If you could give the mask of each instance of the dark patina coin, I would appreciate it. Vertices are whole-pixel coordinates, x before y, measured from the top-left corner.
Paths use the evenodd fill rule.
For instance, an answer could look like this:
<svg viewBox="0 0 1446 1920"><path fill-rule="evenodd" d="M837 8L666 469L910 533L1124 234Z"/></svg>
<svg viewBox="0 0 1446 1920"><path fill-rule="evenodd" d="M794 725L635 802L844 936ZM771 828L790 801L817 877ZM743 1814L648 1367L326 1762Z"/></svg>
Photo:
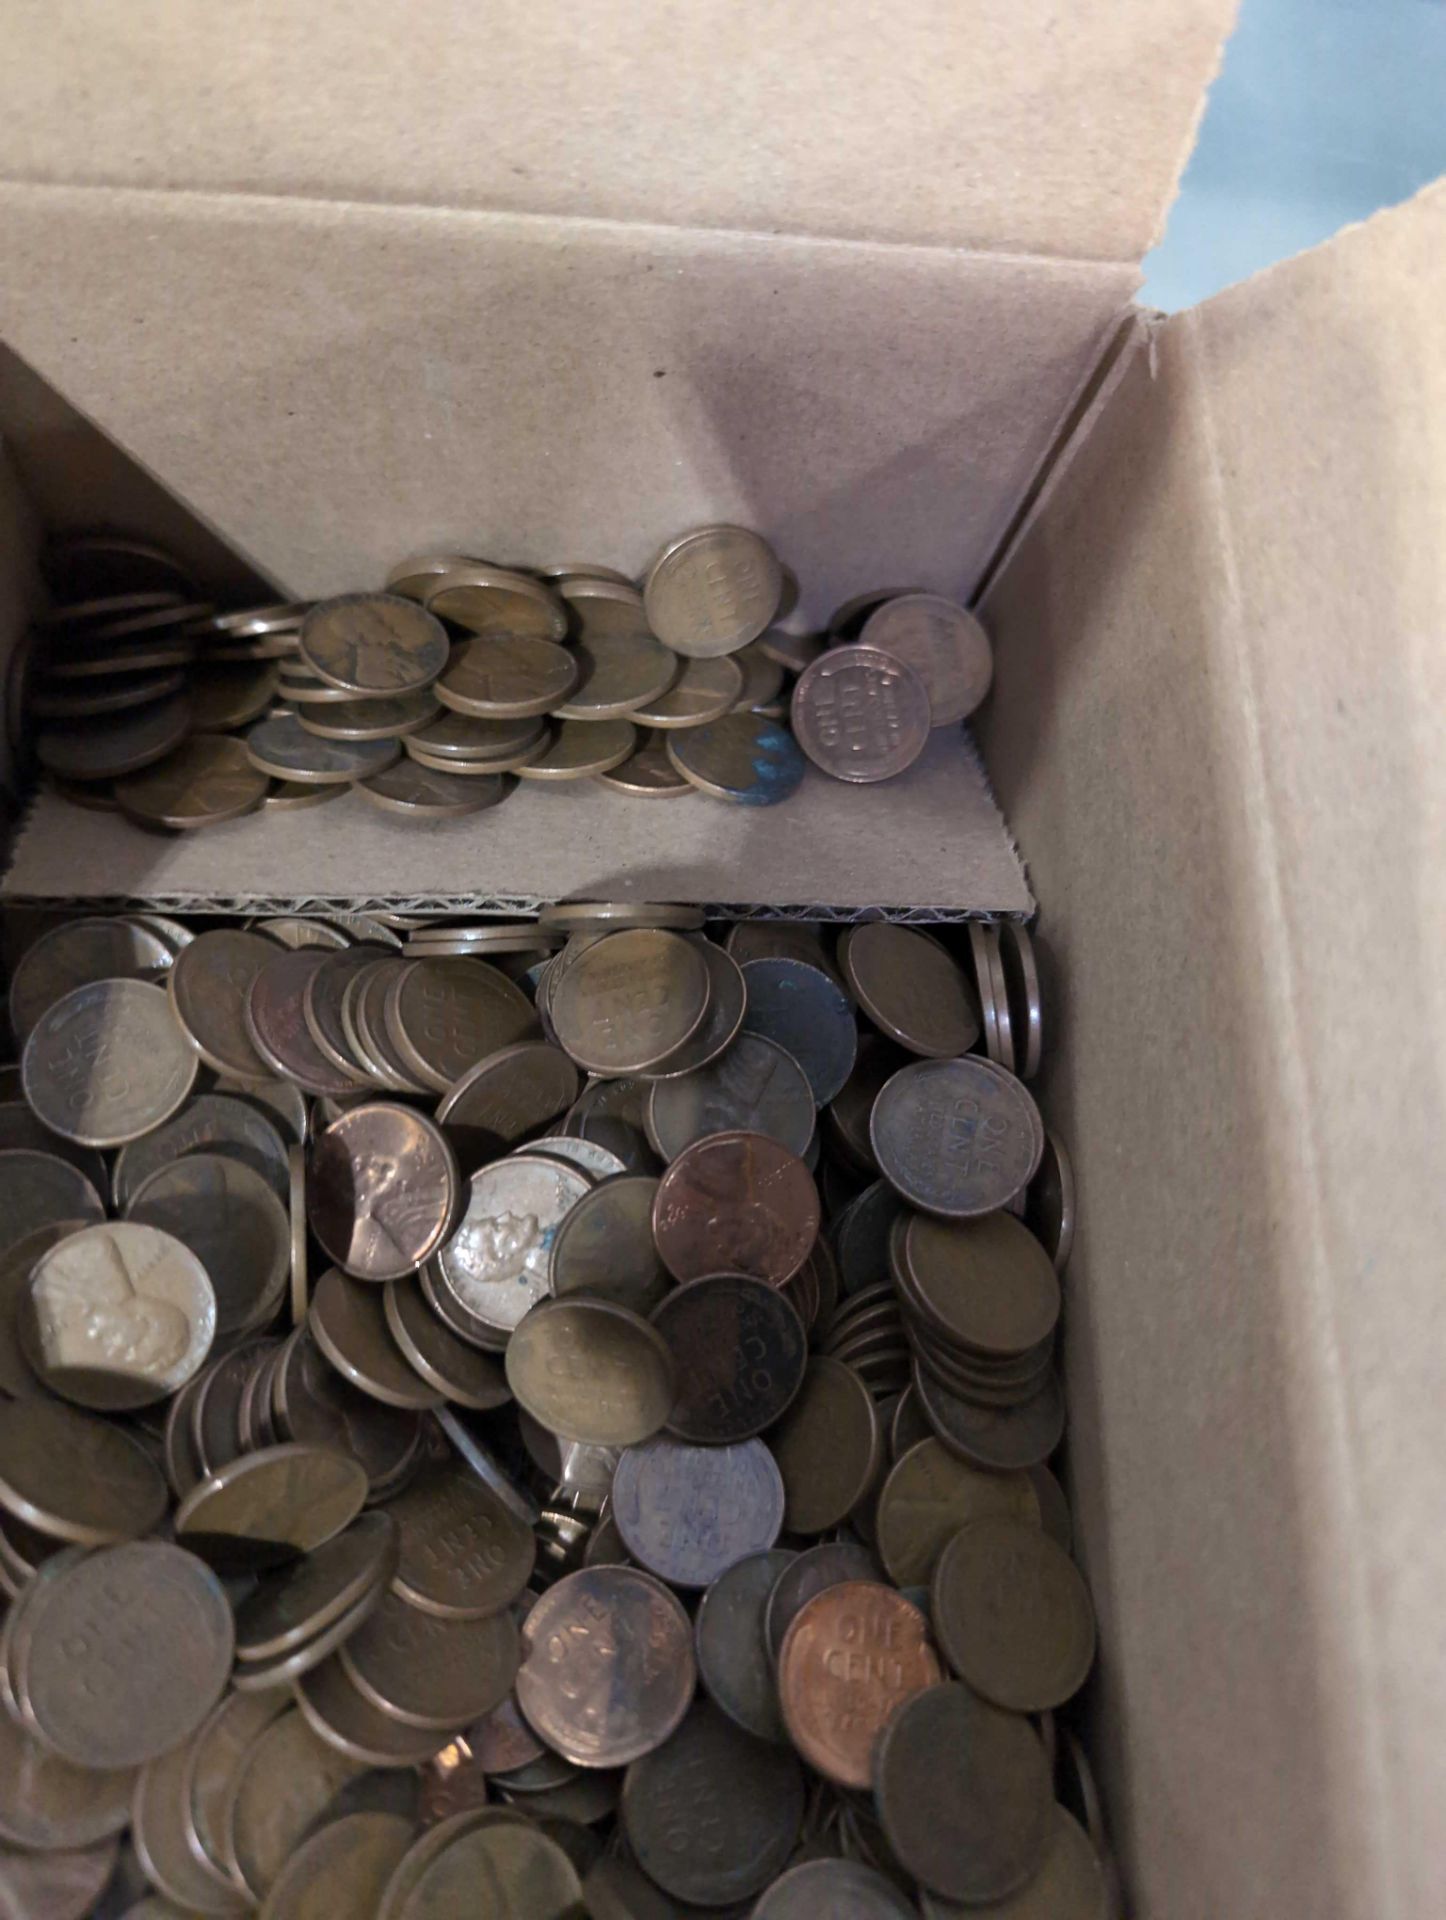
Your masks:
<svg viewBox="0 0 1446 1920"><path fill-rule="evenodd" d="M697 1610L695 1640L700 1679L714 1701L729 1718L758 1738L778 1742L786 1740L771 1660L766 1656L765 1617L768 1601L781 1575L799 1556L789 1549L773 1549L745 1557L726 1570L706 1592Z"/></svg>
<svg viewBox="0 0 1446 1920"><path fill-rule="evenodd" d="M674 1355L677 1388L667 1422L668 1430L684 1440L717 1444L747 1439L763 1431L784 1413L801 1385L807 1360L807 1343L800 1319L785 1295L765 1282L745 1275L726 1274L706 1277L670 1293L653 1312L653 1322Z"/></svg>
<svg viewBox="0 0 1446 1920"><path fill-rule="evenodd" d="M816 1104L823 1107L839 1093L853 1069L859 1040L853 1007L833 976L820 968L792 958L777 957L747 961L742 968L748 998L743 1023L744 1032L761 1034L784 1048L805 1070Z"/></svg>

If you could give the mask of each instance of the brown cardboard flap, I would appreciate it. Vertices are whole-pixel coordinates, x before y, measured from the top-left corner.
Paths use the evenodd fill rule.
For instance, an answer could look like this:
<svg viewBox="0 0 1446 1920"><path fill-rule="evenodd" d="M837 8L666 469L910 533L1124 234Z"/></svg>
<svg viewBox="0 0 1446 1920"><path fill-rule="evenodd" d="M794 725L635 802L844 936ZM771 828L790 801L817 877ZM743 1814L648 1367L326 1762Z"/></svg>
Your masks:
<svg viewBox="0 0 1446 1920"><path fill-rule="evenodd" d="M1051 1100L1080 1175L1081 1232L1068 1284L1073 1476L1103 1634L1098 1690L1114 1815L1139 1913L1171 1920L1309 1913L1313 1920L1410 1920L1446 1910L1446 1864L1433 1815L1446 1791L1442 1406L1446 1404L1446 1183L1440 1175L1446 1101L1446 575L1446 188L1441 187L1164 325L1117 373L1111 398L987 600L1001 669L985 747L1047 911L1043 932L1058 961L1057 1053Z"/></svg>
<svg viewBox="0 0 1446 1920"><path fill-rule="evenodd" d="M805 616L821 621L836 602L865 588L914 585L967 594L1137 278L1130 267L1019 261L929 250L477 215L129 192L0 188L0 331L37 372L263 571L303 597L371 585L408 552L458 550L509 561L602 560L640 571L666 536L705 519L740 520L764 530L803 581Z"/></svg>
<svg viewBox="0 0 1446 1920"><path fill-rule="evenodd" d="M149 902L184 911L281 909L369 902L430 909L534 912L541 903L568 897L698 901L729 917L749 912L851 920L878 914L926 920L973 914L1028 914L1033 905L1015 852L966 732L938 731L914 769L883 787L850 787L813 773L782 809L734 807L697 795L662 802L633 800L590 785L555 788L524 783L498 808L448 823L419 826L380 812L359 794L348 794L319 809L252 817L194 835L149 835L115 815L86 812L42 794L21 833L1 892L9 901Z"/></svg>
<svg viewBox="0 0 1446 1920"><path fill-rule="evenodd" d="M582 7L559 0L410 0L244 0L14 0L6 15L0 177L292 195L849 237L1135 261L1151 243L1192 140L1197 111L1235 7L1228 0L897 0L885 9L867 0L614 0Z"/></svg>

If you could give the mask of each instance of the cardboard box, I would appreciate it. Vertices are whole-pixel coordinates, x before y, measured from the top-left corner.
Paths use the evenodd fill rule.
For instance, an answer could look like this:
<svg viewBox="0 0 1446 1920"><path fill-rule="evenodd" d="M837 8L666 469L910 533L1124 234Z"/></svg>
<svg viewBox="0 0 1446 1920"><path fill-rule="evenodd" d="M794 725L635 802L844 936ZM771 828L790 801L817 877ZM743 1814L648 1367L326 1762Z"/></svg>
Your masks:
<svg viewBox="0 0 1446 1920"><path fill-rule="evenodd" d="M939 741L914 777L861 794L819 781L776 815L520 794L494 815L419 835L338 806L166 844L42 803L16 841L8 899L140 899L171 906L380 899L514 906L583 887L808 913L1026 914L1037 892L1053 968L1048 1106L1074 1151L1083 1202L1067 1314L1072 1483L1102 1630L1095 1740L1134 1912L1164 1920L1413 1920L1446 1910L1446 1857L1433 1823L1446 1789L1442 1467L1446 881L1446 577L1446 190L1440 188L1167 323L1130 311L1140 258L1161 225L1232 10L1231 0L917 0L606 6L422 4L54 0L11 10L0 134L0 411L7 646L35 589L27 558L40 521L156 528L218 578L255 573L300 596L369 584L406 551L457 545L523 561L579 555L639 568L668 532L720 516L758 524L801 575L806 619L863 587L918 584L979 598L997 640L998 684L979 732L994 791L959 741Z"/></svg>

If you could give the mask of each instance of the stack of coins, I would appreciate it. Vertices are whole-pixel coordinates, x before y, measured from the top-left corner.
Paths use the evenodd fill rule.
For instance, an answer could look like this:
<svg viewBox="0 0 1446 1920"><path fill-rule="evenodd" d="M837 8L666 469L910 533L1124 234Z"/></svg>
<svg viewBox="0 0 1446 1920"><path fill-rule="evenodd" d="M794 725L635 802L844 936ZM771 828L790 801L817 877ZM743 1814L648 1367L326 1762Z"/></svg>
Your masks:
<svg viewBox="0 0 1446 1920"><path fill-rule="evenodd" d="M383 914L188 924L151 914L60 920L32 934L10 970L9 1012L18 1052L0 1102L0 1663L0 1905L52 1915L373 1913L400 1920L487 1908L511 1916L1053 1914L1107 1919L1114 1899L1096 1792L1063 1710L1089 1674L1096 1630L1063 1491L1048 1465L1064 1420L1052 1349L1074 1208L1066 1158L1000 1043L1034 1071L1041 1025L1029 932L888 926L706 925L697 908L575 902L522 922L451 924Z"/></svg>
<svg viewBox="0 0 1446 1920"><path fill-rule="evenodd" d="M99 535L62 541L46 558L57 605L41 619L17 668L24 683L10 704L17 745L32 746L49 779L78 804L117 808L144 825L177 831L326 802L355 787L378 807L411 820L457 818L498 804L522 781L596 781L621 794L657 799L699 792L736 804L776 804L798 790L807 760L837 779L866 784L896 777L919 757L932 729L956 725L985 698L993 669L988 636L965 608L934 594L873 595L845 606L822 639L782 629L797 587L759 533L709 525L667 542L640 584L601 563L523 570L450 554L411 557L389 571L382 592L216 611L177 560L146 544Z"/></svg>

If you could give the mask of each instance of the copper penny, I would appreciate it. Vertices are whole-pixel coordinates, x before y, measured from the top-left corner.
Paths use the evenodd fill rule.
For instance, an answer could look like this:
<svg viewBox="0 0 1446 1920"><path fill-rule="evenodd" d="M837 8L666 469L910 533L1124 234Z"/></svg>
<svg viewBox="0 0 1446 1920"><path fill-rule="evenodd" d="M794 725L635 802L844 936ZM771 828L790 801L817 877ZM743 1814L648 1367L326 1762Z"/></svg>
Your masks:
<svg viewBox="0 0 1446 1920"><path fill-rule="evenodd" d="M245 1455L200 1483L181 1503L175 1515L175 1533L213 1563L230 1568L266 1567L319 1546L354 1520L367 1495L367 1474L357 1461L333 1448L286 1442Z"/></svg>
<svg viewBox="0 0 1446 1920"><path fill-rule="evenodd" d="M900 659L913 668L927 689L932 727L957 725L980 705L989 691L993 673L992 646L981 622L963 607L939 594L913 593L890 598L867 617L858 636L861 644Z"/></svg>
<svg viewBox="0 0 1446 1920"><path fill-rule="evenodd" d="M433 691L446 707L462 713L491 718L521 718L553 712L569 697L581 676L578 662L567 648L537 636L499 631L454 645L445 671Z"/></svg>
<svg viewBox="0 0 1446 1920"><path fill-rule="evenodd" d="M1050 1369L1040 1390L1029 1400L1014 1406L988 1406L969 1399L947 1387L916 1359L913 1374L913 1383L931 1427L948 1448L966 1460L997 1471L1028 1468L1046 1460L1058 1445L1065 1426L1065 1407L1058 1375Z"/></svg>
<svg viewBox="0 0 1446 1920"><path fill-rule="evenodd" d="M646 1316L670 1290L673 1284L658 1258L652 1234L652 1210L658 1182L649 1175L621 1175L605 1180L578 1201L559 1225L550 1250L549 1274L552 1292L559 1297L580 1292L611 1300Z"/></svg>
<svg viewBox="0 0 1446 1920"><path fill-rule="evenodd" d="M510 1694L519 1659L517 1628L505 1610L483 1620L451 1620L421 1611L394 1592L384 1595L379 1605L339 1650L340 1663L355 1686L374 1707L407 1726L429 1731L446 1731L491 1712Z"/></svg>
<svg viewBox="0 0 1446 1920"><path fill-rule="evenodd" d="M387 1285L382 1298L386 1324L398 1347L416 1373L448 1401L480 1411L489 1411L507 1403L512 1396L503 1372L494 1360L464 1340L433 1311L420 1287L410 1280Z"/></svg>
<svg viewBox="0 0 1446 1920"><path fill-rule="evenodd" d="M83 1558L49 1581L25 1612L23 1642L12 1647L12 1660L23 1674L22 1689L37 1730L52 1750L77 1765L107 1768L135 1766L173 1748L198 1728L218 1700L231 1667L234 1639L230 1606L216 1577L195 1555L160 1541L144 1541L115 1546Z"/></svg>
<svg viewBox="0 0 1446 1920"><path fill-rule="evenodd" d="M890 655L858 644L831 648L802 673L793 690L791 706L792 729L803 752L828 775L853 783L871 783L891 779L907 769L923 752L932 725L929 698L924 683L910 666Z"/></svg>
<svg viewBox="0 0 1446 1920"><path fill-rule="evenodd" d="M233 1692L224 1696L195 1736L185 1745L180 1797L186 1842L194 1860L221 1885L244 1893L244 1884L234 1863L233 1837L225 1817L234 1780L249 1750L267 1727L291 1706L286 1692L247 1695Z"/></svg>
<svg viewBox="0 0 1446 1920"><path fill-rule="evenodd" d="M879 922L850 928L839 942L838 960L850 991L873 1023L912 1054L948 1059L967 1052L979 1038L980 1025L978 1004L963 969L940 943L921 930Z"/></svg>
<svg viewBox="0 0 1446 1920"><path fill-rule="evenodd" d="M37 1118L54 1133L85 1147L121 1146L170 1118L189 1095L199 1065L177 1026L162 988L133 979L101 980L73 989L45 1010L27 1038L20 1066L24 1093Z"/></svg>
<svg viewBox="0 0 1446 1920"><path fill-rule="evenodd" d="M764 1637L768 1653L775 1666L785 1635L795 1616L817 1593L849 1581L883 1582L883 1574L872 1551L853 1539L844 1538L811 1547L794 1556L777 1578L767 1598L764 1610Z"/></svg>
<svg viewBox="0 0 1446 1920"><path fill-rule="evenodd" d="M0 1151L0 1259L20 1242L68 1221L77 1227L105 1219L105 1208L96 1187L78 1167L53 1153L17 1148Z"/></svg>
<svg viewBox="0 0 1446 1920"><path fill-rule="evenodd" d="M47 1009L75 987L107 979L142 977L170 967L171 956L160 934L132 919L86 916L48 929L32 942L13 965L9 993L11 1027L21 1045Z"/></svg>
<svg viewBox="0 0 1446 1920"><path fill-rule="evenodd" d="M1011 1075L974 1055L947 1061L921 1061L900 1070L886 1084L875 1103L870 1124L871 1143L883 1174L904 1198L924 1211L958 1218L987 1213L1007 1205L1031 1181L1043 1151L1044 1135L1038 1112L1026 1088Z"/></svg>
<svg viewBox="0 0 1446 1920"><path fill-rule="evenodd" d="M793 1618L779 1651L779 1689L784 1720L794 1744L808 1763L837 1785L865 1792L872 1784L875 1746L881 1733L908 1699L941 1681L942 1675L922 1612L898 1592L875 1583L858 1581L832 1586L815 1595Z"/></svg>
<svg viewBox="0 0 1446 1920"><path fill-rule="evenodd" d="M285 1342L272 1377L271 1396L279 1429L291 1440L337 1448L358 1460L367 1474L372 1498L395 1482L417 1455L422 1434L417 1413L389 1407L359 1392L328 1364L304 1324Z"/></svg>
<svg viewBox="0 0 1446 1920"><path fill-rule="evenodd" d="M829 971L789 957L748 960L742 968L748 1000L742 1027L745 1033L760 1034L778 1044L805 1071L816 1106L824 1106L839 1093L855 1066L858 1041L856 1016L847 996Z"/></svg>
<svg viewBox="0 0 1446 1920"><path fill-rule="evenodd" d="M118 1856L118 1843L113 1837L81 1849L67 1849L38 1855L0 1849L0 1911L17 1916L39 1916L39 1920L84 1920L99 1910L98 1903L114 1873Z"/></svg>
<svg viewBox="0 0 1446 1920"><path fill-rule="evenodd" d="M270 1071L250 1040L245 1017L251 986L260 969L277 956L274 943L258 934L228 929L203 931L181 951L167 978L167 985L173 1009L185 1035L207 1066L244 1081L263 1079Z"/></svg>
<svg viewBox="0 0 1446 1920"><path fill-rule="evenodd" d="M77 1767L50 1752L7 1711L0 1711L0 1840L11 1846L44 1851L91 1845L120 1832L128 1822L135 1775L133 1768L106 1771Z"/></svg>
<svg viewBox="0 0 1446 1920"><path fill-rule="evenodd" d="M973 1219L943 1220L912 1214L904 1231L898 1279L905 1304L947 1343L957 1343L973 1353L992 1358L1034 1354L1053 1335L1060 1311L1060 1287L1048 1254L1029 1230L1006 1213L997 1212Z"/></svg>
<svg viewBox="0 0 1446 1920"><path fill-rule="evenodd" d="M287 1195L287 1150L276 1118L244 1098L216 1091L193 1097L172 1120L119 1150L111 1175L116 1208L124 1211L141 1185L157 1170L193 1154L221 1154L248 1167L261 1176L283 1202Z"/></svg>
<svg viewBox="0 0 1446 1920"><path fill-rule="evenodd" d="M294 1691L298 1706L316 1734L359 1764L375 1767L410 1766L429 1760L446 1741L446 1733L409 1726L381 1711L358 1690L335 1653L294 1680Z"/></svg>
<svg viewBox="0 0 1446 1920"><path fill-rule="evenodd" d="M916 1909L884 1874L861 1862L839 1858L814 1858L799 1861L773 1882L753 1910L749 1920L817 1920L820 1915L834 1916L836 1920L916 1920Z"/></svg>
<svg viewBox="0 0 1446 1920"><path fill-rule="evenodd" d="M874 1482L882 1460L882 1433L873 1397L858 1375L840 1360L819 1356L809 1362L799 1395L793 1401L771 1442L784 1482L786 1497L785 1521L790 1533L819 1534L841 1524L866 1496Z"/></svg>
<svg viewBox="0 0 1446 1920"><path fill-rule="evenodd" d="M412 1822L398 1813L381 1810L364 1810L331 1820L306 1838L288 1860L270 1889L265 1908L268 1920L331 1920L339 1914L375 1914L388 1882L415 1836Z"/></svg>
<svg viewBox="0 0 1446 1920"><path fill-rule="evenodd" d="M259 1903L304 1834L337 1792L358 1770L358 1763L317 1736L298 1710L289 1710L268 1725L246 1754L233 1780L223 1819L233 1835L234 1858L243 1884Z"/></svg>
<svg viewBox="0 0 1446 1920"><path fill-rule="evenodd" d="M612 1488L612 1513L628 1552L642 1565L674 1586L704 1588L737 1559L773 1546L781 1529L784 1511L784 1486L772 1453L759 1438L722 1446L696 1446L663 1436L626 1449L617 1465Z"/></svg>
<svg viewBox="0 0 1446 1920"><path fill-rule="evenodd" d="M333 1267L321 1278L312 1297L307 1324L318 1346L340 1373L362 1391L389 1405L422 1411L441 1405L444 1396L414 1371L391 1335L385 1314L382 1288L359 1281Z"/></svg>
<svg viewBox="0 0 1446 1920"><path fill-rule="evenodd" d="M219 1153L191 1153L157 1169L137 1189L126 1207L126 1219L164 1231L182 1243L201 1261L215 1293L217 1337L229 1338L264 1325L273 1317L286 1291L290 1262L290 1235L287 1215L269 1183L249 1166Z"/></svg>
<svg viewBox="0 0 1446 1920"><path fill-rule="evenodd" d="M326 1129L313 1148L307 1183L312 1228L322 1246L347 1274L369 1281L397 1280L414 1271L448 1240L463 1193L455 1157L438 1127L408 1107L371 1101L350 1110Z"/></svg>
<svg viewBox="0 0 1446 1920"><path fill-rule="evenodd" d="M741 1130L765 1135L801 1156L813 1135L816 1113L812 1090L802 1067L781 1045L759 1034L743 1032L717 1058L681 1076L656 1079L649 1091L643 1117L649 1139L663 1160L672 1160L704 1135Z"/></svg>
<svg viewBox="0 0 1446 1920"><path fill-rule="evenodd" d="M567 968L550 999L551 1019L558 1038L574 1060L593 1071L608 1075L628 1074L651 1066L677 1050L701 1024L707 1009L710 973L699 952L676 932L640 928L608 934L583 949Z"/></svg>
<svg viewBox="0 0 1446 1920"><path fill-rule="evenodd" d="M699 1605L695 1624L696 1654L701 1682L715 1703L734 1722L759 1739L782 1743L787 1737L780 1712L772 1662L767 1656L765 1618L768 1600L782 1574L799 1556L789 1549L774 1549L744 1557L732 1565L710 1586Z"/></svg>
<svg viewBox="0 0 1446 1920"><path fill-rule="evenodd" d="M547 1126L575 1102L581 1082L576 1067L562 1050L543 1040L521 1041L487 1054L453 1083L437 1106L436 1119L443 1125L466 1174Z"/></svg>
<svg viewBox="0 0 1446 1920"><path fill-rule="evenodd" d="M778 1289L749 1276L726 1274L702 1278L672 1292L653 1312L653 1324L672 1352L677 1386L667 1418L668 1431L685 1440L716 1445L748 1439L769 1427L784 1414L803 1383L807 1358L807 1340L796 1310Z"/></svg>
<svg viewBox="0 0 1446 1920"><path fill-rule="evenodd" d="M677 1279L685 1281L722 1271L745 1273L781 1286L800 1268L810 1252L821 1220L817 1189L800 1159L775 1142L755 1133L729 1132L712 1135L693 1144L670 1165L661 1179L654 1209L654 1231L660 1256Z"/></svg>
<svg viewBox="0 0 1446 1920"><path fill-rule="evenodd" d="M145 1448L121 1427L48 1399L0 1404L0 1506L17 1519L52 1538L94 1547L148 1532L161 1521L168 1503L165 1480Z"/></svg>
<svg viewBox="0 0 1446 1920"><path fill-rule="evenodd" d="M190 1844L184 1790L190 1748L184 1744L152 1760L138 1780L132 1811L132 1843L137 1861L150 1883L185 1913L226 1917L243 1913L247 1904L243 1893L196 1856Z"/></svg>
<svg viewBox="0 0 1446 1920"><path fill-rule="evenodd" d="M426 595L426 604L436 615L478 634L497 632L538 635L555 641L567 637L567 617L562 603L552 591L531 575L478 562L452 568L435 580Z"/></svg>
<svg viewBox="0 0 1446 1920"><path fill-rule="evenodd" d="M685 1043L666 1058L646 1070L649 1080L672 1080L713 1063L730 1050L742 1026L746 1003L746 989L741 969L726 951L714 942L700 938L693 942L707 969L709 978L707 1010L703 1021Z"/></svg>
<svg viewBox="0 0 1446 1920"><path fill-rule="evenodd" d="M333 957L326 949L311 946L279 953L260 968L251 983L245 1011L246 1033L270 1072L291 1080L313 1095L343 1095L356 1092L365 1084L357 1072L341 1070L322 1053L307 1027L303 1011L305 990L312 976Z"/></svg>
<svg viewBox="0 0 1446 1920"><path fill-rule="evenodd" d="M523 1590L532 1572L537 1546L531 1529L494 1490L469 1473L451 1467L431 1470L391 1502L388 1509L400 1529L401 1553L392 1589L415 1606L446 1619L483 1619L503 1609Z"/></svg>
<svg viewBox="0 0 1446 1920"><path fill-rule="evenodd" d="M1040 1506L1030 1479L1023 1472L999 1473L983 1471L959 1459L934 1438L925 1438L909 1449L892 1468L880 1493L876 1521L878 1550L891 1579L901 1588L926 1584L943 1549L962 1525L986 1516L1003 1515L1039 1528Z"/></svg>
<svg viewBox="0 0 1446 1920"><path fill-rule="evenodd" d="M388 1032L409 1070L428 1087L443 1094L480 1059L536 1032L536 1015L525 995L497 969L475 958L443 957L409 961L391 980L386 994L385 1017Z"/></svg>
<svg viewBox="0 0 1446 1920"><path fill-rule="evenodd" d="M265 1660L289 1652L345 1614L375 1586L389 1581L396 1567L400 1544L394 1521L384 1511L361 1514L350 1526L294 1564L264 1577L236 1610L236 1652L241 1661Z"/></svg>
<svg viewBox="0 0 1446 1920"><path fill-rule="evenodd" d="M805 778L807 763L788 727L761 714L732 712L715 721L666 734L666 754L674 769L695 788L714 798L733 804L762 807L780 803L795 793Z"/></svg>
<svg viewBox="0 0 1446 1920"><path fill-rule="evenodd" d="M776 615L783 592L783 569L765 538L749 529L723 524L696 528L672 540L651 564L643 591L648 625L672 650L689 658L702 659L734 653L760 635Z"/></svg>
<svg viewBox="0 0 1446 1920"><path fill-rule="evenodd" d="M517 1679L517 1699L528 1721L557 1752L582 1767L620 1767L661 1745L680 1723L694 1692L695 1670L689 1621L676 1597L649 1574L632 1568L606 1566L586 1569L558 1580L535 1604L522 1630L523 1660Z"/></svg>
<svg viewBox="0 0 1446 1920"><path fill-rule="evenodd" d="M1034 1713L1064 1704L1083 1684L1095 1655L1095 1620L1088 1589L1072 1558L1034 1523L998 1514L972 1520L954 1534L939 1557L932 1584L933 1615L940 1643L952 1668L975 1692L1003 1707Z"/></svg>
<svg viewBox="0 0 1446 1920"><path fill-rule="evenodd" d="M357 593L319 602L308 611L300 629L300 654L309 669L327 683L355 694L398 694L429 686L445 668L451 646L441 622L415 603L398 595Z"/></svg>
<svg viewBox="0 0 1446 1920"><path fill-rule="evenodd" d="M1054 1827L1054 1801L1043 1747L1026 1718L1000 1710L955 1682L920 1693L901 1708L881 1735L876 1756L876 1798L885 1833L901 1864L933 1893L973 1906L1002 1899L1030 1880L1045 1858Z"/></svg>
<svg viewBox="0 0 1446 1920"><path fill-rule="evenodd" d="M539 1302L520 1322L508 1343L505 1362L507 1379L519 1404L561 1438L597 1446L624 1447L643 1441L663 1426L674 1398L674 1364L667 1343L649 1323L634 1311L609 1300L580 1297Z"/></svg>

